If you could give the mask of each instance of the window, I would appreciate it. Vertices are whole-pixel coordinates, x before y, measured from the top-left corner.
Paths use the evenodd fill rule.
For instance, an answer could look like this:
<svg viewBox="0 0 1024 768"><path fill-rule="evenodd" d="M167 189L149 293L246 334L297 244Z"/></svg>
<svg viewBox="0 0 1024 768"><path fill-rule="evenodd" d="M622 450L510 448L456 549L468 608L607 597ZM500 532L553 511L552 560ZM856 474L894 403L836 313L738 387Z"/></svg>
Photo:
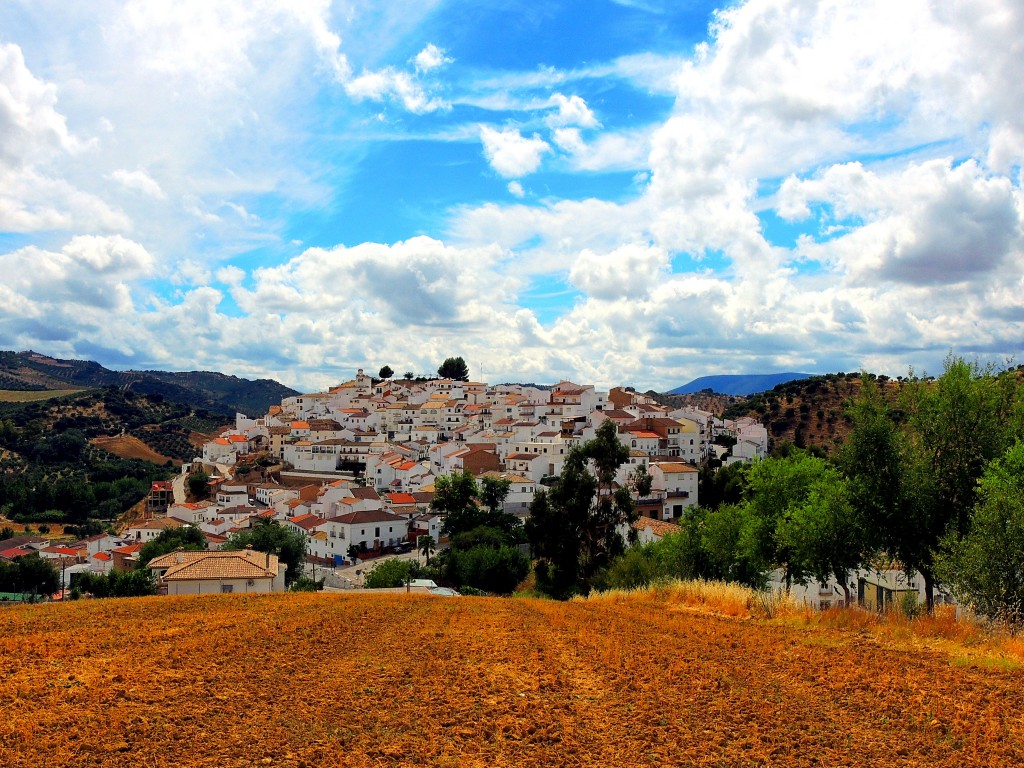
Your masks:
<svg viewBox="0 0 1024 768"><path fill-rule="evenodd" d="M227 584L222 584L220 589L221 593L233 593L233 585Z"/></svg>

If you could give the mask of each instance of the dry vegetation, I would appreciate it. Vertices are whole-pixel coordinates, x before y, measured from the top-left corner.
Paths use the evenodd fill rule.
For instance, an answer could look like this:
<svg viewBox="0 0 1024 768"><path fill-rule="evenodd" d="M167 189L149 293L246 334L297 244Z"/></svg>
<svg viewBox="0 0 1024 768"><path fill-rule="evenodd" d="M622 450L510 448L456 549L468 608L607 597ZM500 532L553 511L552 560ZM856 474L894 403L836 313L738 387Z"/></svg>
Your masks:
<svg viewBox="0 0 1024 768"><path fill-rule="evenodd" d="M63 389L59 390L0 390L0 402L33 402L46 400L74 394L84 390L79 389Z"/></svg>
<svg viewBox="0 0 1024 768"><path fill-rule="evenodd" d="M170 461L177 465L181 465L181 460L171 459L155 451L135 436L129 435L121 435L119 436L108 436L96 437L90 440L92 444L119 457L129 459L139 459L160 465Z"/></svg>
<svg viewBox="0 0 1024 768"><path fill-rule="evenodd" d="M1021 673L1007 666L966 663L950 650L905 642L877 630L887 624L872 618L845 629L827 615L811 618L792 608L767 621L749 595L689 587L662 588L564 604L537 600L312 594L134 599L9 608L0 612L0 766L611 766L688 765L719 766L1020 765L1024 760L1024 696Z"/></svg>

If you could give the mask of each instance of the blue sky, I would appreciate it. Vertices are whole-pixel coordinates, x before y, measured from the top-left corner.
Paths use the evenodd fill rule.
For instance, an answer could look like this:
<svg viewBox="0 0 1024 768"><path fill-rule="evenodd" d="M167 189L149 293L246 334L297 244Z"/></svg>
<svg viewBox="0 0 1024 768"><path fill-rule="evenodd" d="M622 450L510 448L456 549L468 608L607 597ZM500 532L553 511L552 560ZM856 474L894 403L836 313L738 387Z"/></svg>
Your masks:
<svg viewBox="0 0 1024 768"><path fill-rule="evenodd" d="M757 0L718 6L702 2L406 2L102 0L87 4L28 0L0 5L0 266L9 277L1 287L0 347L87 358L118 368L209 369L316 389L349 377L356 367L432 372L446 356L462 355L491 381L577 381L668 390L700 375L798 370L937 371L949 351L984 361L1018 360L1024 337L1024 196L1024 83L1019 76L1024 16L1011 0L924 2Z"/></svg>

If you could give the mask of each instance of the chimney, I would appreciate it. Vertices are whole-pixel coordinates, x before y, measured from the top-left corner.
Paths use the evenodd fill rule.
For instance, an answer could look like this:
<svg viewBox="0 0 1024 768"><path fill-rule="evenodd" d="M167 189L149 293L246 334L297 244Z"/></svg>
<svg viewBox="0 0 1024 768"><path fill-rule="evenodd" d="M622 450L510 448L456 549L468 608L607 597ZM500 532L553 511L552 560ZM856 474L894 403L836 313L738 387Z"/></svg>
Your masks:
<svg viewBox="0 0 1024 768"><path fill-rule="evenodd" d="M176 551L176 564L182 564L184 559L183 556L183 548L179 547Z"/></svg>

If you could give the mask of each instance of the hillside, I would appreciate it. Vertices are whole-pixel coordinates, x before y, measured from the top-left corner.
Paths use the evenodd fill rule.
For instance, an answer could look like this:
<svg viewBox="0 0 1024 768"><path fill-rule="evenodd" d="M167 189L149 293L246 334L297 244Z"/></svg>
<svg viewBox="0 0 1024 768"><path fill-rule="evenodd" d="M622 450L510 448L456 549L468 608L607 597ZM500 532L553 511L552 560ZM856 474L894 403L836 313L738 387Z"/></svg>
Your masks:
<svg viewBox="0 0 1024 768"><path fill-rule="evenodd" d="M0 389L15 390L81 389L113 386L130 389L138 394L153 394L200 408L231 413L242 412L251 415L261 415L272 405L279 404L282 399L299 393L271 379L249 380L214 372L111 371L92 361L60 360L33 352L1 351L0 356Z"/></svg>
<svg viewBox="0 0 1024 768"><path fill-rule="evenodd" d="M140 395L131 390L104 387L39 402L0 402L0 513L20 522L71 523L97 528L101 521L115 519L145 496L154 480L165 479L173 464L194 458L199 453L195 445L230 419L229 413L214 413L170 400L160 395Z"/></svg>
<svg viewBox="0 0 1024 768"><path fill-rule="evenodd" d="M0 766L279 766L654 766L704 765L819 766L925 765L935 768L1024 764L1024 689L1013 661L985 670L984 662L874 635L863 621L851 632L784 621L700 614L667 598L652 596L561 603L533 600L317 593L262 596L235 595L95 601L0 609L0 688Z"/></svg>
<svg viewBox="0 0 1024 768"><path fill-rule="evenodd" d="M778 385L787 383L793 380L810 378L814 374L785 372L770 374L717 375L700 377L683 386L671 390L666 394L675 395L691 394L702 391L707 390L717 394L747 396L768 390Z"/></svg>
<svg viewBox="0 0 1024 768"><path fill-rule="evenodd" d="M845 413L845 404L858 394L861 382L861 373L838 373L787 382L776 386L770 391L759 393L733 405L725 411L725 417L734 419L743 416L753 416L765 425L773 443L790 442L799 447L818 447L829 453L844 441L850 430L850 423ZM884 376L865 374L874 380L891 403L896 404L902 383Z"/></svg>

